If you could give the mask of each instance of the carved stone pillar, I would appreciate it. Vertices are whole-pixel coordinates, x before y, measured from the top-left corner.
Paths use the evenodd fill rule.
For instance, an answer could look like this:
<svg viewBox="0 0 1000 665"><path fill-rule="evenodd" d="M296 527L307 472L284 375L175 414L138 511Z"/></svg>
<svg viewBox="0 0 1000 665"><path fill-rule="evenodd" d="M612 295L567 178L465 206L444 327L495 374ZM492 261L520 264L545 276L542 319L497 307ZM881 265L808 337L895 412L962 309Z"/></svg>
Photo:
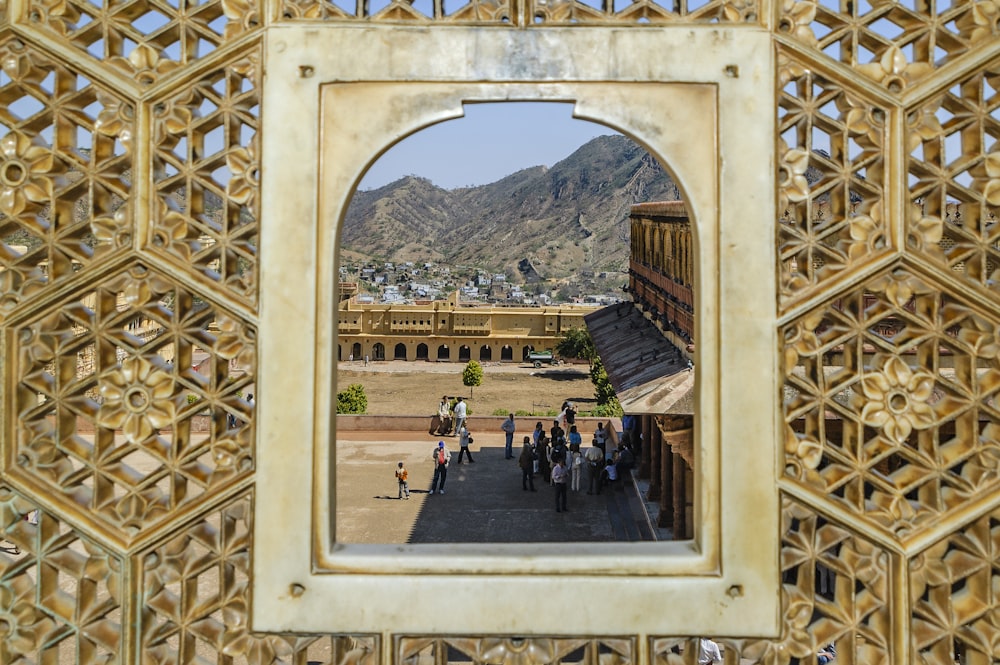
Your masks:
<svg viewBox="0 0 1000 665"><path fill-rule="evenodd" d="M677 540L683 540L687 529L686 520L686 492L685 465L683 460L679 454L673 454L672 483L673 522L672 526L673 538Z"/></svg>
<svg viewBox="0 0 1000 665"><path fill-rule="evenodd" d="M674 457L667 439L662 437L658 456L659 460L659 473L661 480L659 496L659 509L657 521L659 528L673 528L673 469Z"/></svg>
<svg viewBox="0 0 1000 665"><path fill-rule="evenodd" d="M651 451L659 445L660 438L660 431L657 425L655 418L651 416L643 416L642 421L642 447L640 451L638 475L639 479L646 479L650 478L651 472Z"/></svg>
<svg viewBox="0 0 1000 665"><path fill-rule="evenodd" d="M652 425L649 445L644 447L642 463L640 470L640 479L643 475L643 468L650 481L646 499L650 501L659 501L660 497L662 478L660 464L661 457L662 437L658 424L654 421Z"/></svg>

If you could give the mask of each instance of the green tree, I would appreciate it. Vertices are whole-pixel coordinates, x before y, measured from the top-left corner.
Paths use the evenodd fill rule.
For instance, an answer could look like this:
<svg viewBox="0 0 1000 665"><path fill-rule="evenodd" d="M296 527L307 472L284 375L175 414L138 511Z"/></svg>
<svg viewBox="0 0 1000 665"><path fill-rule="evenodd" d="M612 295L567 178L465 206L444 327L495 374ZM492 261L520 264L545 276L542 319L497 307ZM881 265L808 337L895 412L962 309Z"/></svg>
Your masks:
<svg viewBox="0 0 1000 665"><path fill-rule="evenodd" d="M337 414L365 414L367 410L367 396L363 384L354 383L349 385L345 390L337 393Z"/></svg>
<svg viewBox="0 0 1000 665"><path fill-rule="evenodd" d="M623 415L623 411L614 389L599 357L594 357L591 366L590 375L595 388L595 397L598 405L593 411L593 415L600 417L611 417Z"/></svg>
<svg viewBox="0 0 1000 665"><path fill-rule="evenodd" d="M562 338L556 345L555 349L558 354L563 357L583 359L589 361L592 365L597 355L596 350L590 335L589 330L585 327L567 330L563 332Z"/></svg>
<svg viewBox="0 0 1000 665"><path fill-rule="evenodd" d="M463 371L462 378L463 384L468 387L470 387L470 395L471 395L473 387L482 385L483 371L481 364L475 360L470 360Z"/></svg>

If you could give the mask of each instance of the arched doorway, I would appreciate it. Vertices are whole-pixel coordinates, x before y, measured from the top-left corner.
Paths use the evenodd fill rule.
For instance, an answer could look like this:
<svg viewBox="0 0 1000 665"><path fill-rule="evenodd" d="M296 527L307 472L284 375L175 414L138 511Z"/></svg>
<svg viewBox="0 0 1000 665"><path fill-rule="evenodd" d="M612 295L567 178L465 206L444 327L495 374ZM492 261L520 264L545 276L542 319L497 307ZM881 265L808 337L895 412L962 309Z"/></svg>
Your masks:
<svg viewBox="0 0 1000 665"><path fill-rule="evenodd" d="M353 360L360 360L363 356L361 343L355 342L352 347L351 355Z"/></svg>
<svg viewBox="0 0 1000 665"><path fill-rule="evenodd" d="M532 345L527 345L523 348L522 357L522 361L527 361L530 353L535 349Z"/></svg>
<svg viewBox="0 0 1000 665"><path fill-rule="evenodd" d="M446 361L450 359L450 348L445 344L443 344L438 347L437 355L437 359Z"/></svg>
<svg viewBox="0 0 1000 665"><path fill-rule="evenodd" d="M480 349L479 358L480 361L492 361L492 351L490 345L485 345Z"/></svg>
<svg viewBox="0 0 1000 665"><path fill-rule="evenodd" d="M416 349L416 360L428 360L428 346L423 343L419 343Z"/></svg>
<svg viewBox="0 0 1000 665"><path fill-rule="evenodd" d="M385 348L383 344L379 342L373 346L372 355L372 360L385 360Z"/></svg>
<svg viewBox="0 0 1000 665"><path fill-rule="evenodd" d="M394 360L407 360L407 354L406 345L402 343L395 344L394 353Z"/></svg>
<svg viewBox="0 0 1000 665"><path fill-rule="evenodd" d="M471 351L470 347L466 345L462 345L459 350L458 360L461 362L468 362L471 358Z"/></svg>
<svg viewBox="0 0 1000 665"><path fill-rule="evenodd" d="M342 360L342 346L340 345L338 345L338 362Z"/></svg>
<svg viewBox="0 0 1000 665"><path fill-rule="evenodd" d="M504 345L501 350L501 361L508 361L508 362L513 360L513 348L509 345Z"/></svg>

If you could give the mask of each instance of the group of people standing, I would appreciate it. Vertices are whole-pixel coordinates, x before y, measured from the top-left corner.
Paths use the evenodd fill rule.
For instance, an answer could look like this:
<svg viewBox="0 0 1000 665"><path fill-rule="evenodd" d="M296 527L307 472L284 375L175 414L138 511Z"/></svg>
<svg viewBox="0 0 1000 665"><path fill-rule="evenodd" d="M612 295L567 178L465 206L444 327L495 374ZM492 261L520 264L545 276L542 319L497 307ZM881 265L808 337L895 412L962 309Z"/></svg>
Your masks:
<svg viewBox="0 0 1000 665"><path fill-rule="evenodd" d="M454 401L447 396L442 396L437 413L432 419L430 433L439 436L456 436L460 435L467 419L468 411L467 405L462 396L455 397Z"/></svg>
<svg viewBox="0 0 1000 665"><path fill-rule="evenodd" d="M540 420L536 423L531 435L523 437L522 449L516 459L522 474L522 491L536 491L535 477L555 487L556 512L568 511L568 493L585 490L588 495L600 494L603 488L617 484L620 480L628 478L635 463L635 456L626 442L612 449L610 432L601 421L592 434L590 447L585 448L576 421L577 412L574 403L566 401L547 432ZM459 436L458 465L464 460L474 463L470 448L474 440L466 425L468 412L466 403L461 396L452 400L443 396L430 431L437 436ZM434 472L429 494L444 494L448 470L453 456L442 439L432 450ZM514 460L513 442L517 427L514 414L510 413L500 426L505 435L504 458ZM396 473L400 486L400 498L409 497L404 469L402 474Z"/></svg>
<svg viewBox="0 0 1000 665"><path fill-rule="evenodd" d="M572 424L568 419L556 419L547 434L541 421L536 423L532 435L523 437L522 450L518 460L522 475L522 491L535 491L534 478L539 475L543 481L555 487L556 512L567 512L567 498L569 491L578 492L585 486L587 495L600 494L603 488L627 477L634 465L634 456L625 443L608 453L608 433L603 422L599 422L593 434L591 447L582 450L582 437L576 425L574 412ZM570 428L567 433L563 428L564 424Z"/></svg>

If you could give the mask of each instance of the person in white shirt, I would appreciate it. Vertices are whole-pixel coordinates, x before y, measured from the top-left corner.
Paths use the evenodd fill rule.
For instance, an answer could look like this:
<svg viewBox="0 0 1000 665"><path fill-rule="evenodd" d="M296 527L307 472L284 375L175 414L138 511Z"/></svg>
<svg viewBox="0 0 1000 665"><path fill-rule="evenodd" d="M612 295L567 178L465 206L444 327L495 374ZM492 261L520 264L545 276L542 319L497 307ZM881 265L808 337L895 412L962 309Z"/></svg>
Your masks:
<svg viewBox="0 0 1000 665"><path fill-rule="evenodd" d="M505 434L505 459L513 459L514 457L512 450L513 439L516 428L514 418L514 414L510 412L508 419L504 420L501 427Z"/></svg>
<svg viewBox="0 0 1000 665"><path fill-rule="evenodd" d="M711 640L706 638L701 638L700 643L700 651L698 659L699 665L709 665L723 662L723 657L718 644Z"/></svg>
<svg viewBox="0 0 1000 665"><path fill-rule="evenodd" d="M467 406L462 397L458 397L455 405L453 409L454 429L452 436L455 436L461 430L465 423L467 416Z"/></svg>

